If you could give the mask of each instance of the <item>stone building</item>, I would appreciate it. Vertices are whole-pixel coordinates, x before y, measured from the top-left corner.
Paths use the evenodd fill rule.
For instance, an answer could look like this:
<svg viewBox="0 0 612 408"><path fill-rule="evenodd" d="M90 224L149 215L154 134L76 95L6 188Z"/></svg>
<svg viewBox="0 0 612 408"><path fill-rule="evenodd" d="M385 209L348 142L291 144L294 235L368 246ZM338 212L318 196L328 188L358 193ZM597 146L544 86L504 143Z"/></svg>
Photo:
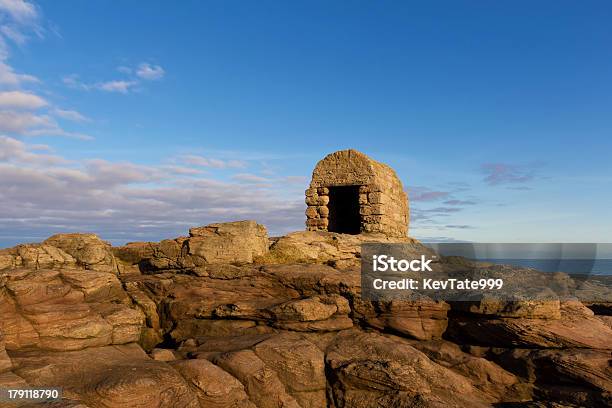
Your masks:
<svg viewBox="0 0 612 408"><path fill-rule="evenodd" d="M382 233L391 237L406 237L408 232L409 210L407 195L394 170L388 166L373 160L364 154L355 150L350 149L334 152L318 162L313 172L310 186L306 191L306 226L309 231L325 231L351 234L368 233Z"/></svg>

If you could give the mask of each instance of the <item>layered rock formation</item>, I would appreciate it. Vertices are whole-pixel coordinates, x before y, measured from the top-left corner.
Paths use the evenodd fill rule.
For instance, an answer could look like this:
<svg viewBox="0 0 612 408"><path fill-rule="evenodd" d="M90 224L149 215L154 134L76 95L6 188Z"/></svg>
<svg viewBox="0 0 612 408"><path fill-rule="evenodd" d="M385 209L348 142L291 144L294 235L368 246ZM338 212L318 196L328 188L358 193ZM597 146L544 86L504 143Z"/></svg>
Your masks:
<svg viewBox="0 0 612 408"><path fill-rule="evenodd" d="M251 221L191 228L189 236L153 243L134 243L114 248L91 234L61 234L38 244L23 245L0 251L0 386L63 386L63 400L51 406L72 407L485 407L489 406L542 407L608 406L612 403L611 330L608 305L600 303L591 309L578 302L517 303L506 305L448 303L439 301L370 302L361 299L359 260L362 241L390 242L390 237L371 235L347 235L318 231L295 233L269 240L263 227ZM403 238L394 240L422 249L418 241Z"/></svg>

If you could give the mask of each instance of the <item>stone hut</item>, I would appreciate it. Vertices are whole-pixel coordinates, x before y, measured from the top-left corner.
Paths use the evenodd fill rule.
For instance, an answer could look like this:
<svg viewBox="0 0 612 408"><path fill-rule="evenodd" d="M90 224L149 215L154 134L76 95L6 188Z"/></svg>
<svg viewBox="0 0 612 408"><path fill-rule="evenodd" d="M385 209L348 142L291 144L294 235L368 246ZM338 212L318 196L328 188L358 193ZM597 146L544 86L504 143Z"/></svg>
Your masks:
<svg viewBox="0 0 612 408"><path fill-rule="evenodd" d="M408 232L409 212L408 199L401 182L393 169L386 165L373 160L361 152L350 149L331 153L316 164L310 185L306 192L306 226L309 231L325 231L352 234L367 233L382 233L390 237L406 237Z"/></svg>

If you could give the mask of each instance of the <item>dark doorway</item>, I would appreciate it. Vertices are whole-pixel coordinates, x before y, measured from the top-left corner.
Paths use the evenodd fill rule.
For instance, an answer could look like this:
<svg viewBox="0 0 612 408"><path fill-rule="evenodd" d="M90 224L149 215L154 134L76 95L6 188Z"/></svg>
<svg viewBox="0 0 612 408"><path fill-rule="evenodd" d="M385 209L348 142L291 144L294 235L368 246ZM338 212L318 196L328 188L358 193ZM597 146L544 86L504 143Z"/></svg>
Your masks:
<svg viewBox="0 0 612 408"><path fill-rule="evenodd" d="M360 234L361 224L359 197L359 186L338 186L336 187L329 187L329 202L328 206L329 212L329 220L328 231L333 232L351 234Z"/></svg>

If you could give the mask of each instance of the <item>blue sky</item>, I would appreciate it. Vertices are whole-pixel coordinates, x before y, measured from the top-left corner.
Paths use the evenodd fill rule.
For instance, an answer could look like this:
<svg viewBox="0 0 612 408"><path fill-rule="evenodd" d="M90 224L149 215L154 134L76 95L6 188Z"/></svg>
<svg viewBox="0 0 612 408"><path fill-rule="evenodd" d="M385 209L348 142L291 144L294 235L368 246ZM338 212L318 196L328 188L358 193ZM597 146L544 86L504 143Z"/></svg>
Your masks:
<svg viewBox="0 0 612 408"><path fill-rule="evenodd" d="M0 246L39 240L60 231L92 231L115 243L137 240L156 240L185 234L189 226L251 217L265 224L273 235L303 228L303 194L313 167L328 152L353 147L391 165L401 178L412 200L410 234L425 240L464 240L486 242L611 242L612 168L609 157L612 141L612 5L605 1L514 1L363 2L357 1L259 2L73 2L0 0Z"/></svg>

